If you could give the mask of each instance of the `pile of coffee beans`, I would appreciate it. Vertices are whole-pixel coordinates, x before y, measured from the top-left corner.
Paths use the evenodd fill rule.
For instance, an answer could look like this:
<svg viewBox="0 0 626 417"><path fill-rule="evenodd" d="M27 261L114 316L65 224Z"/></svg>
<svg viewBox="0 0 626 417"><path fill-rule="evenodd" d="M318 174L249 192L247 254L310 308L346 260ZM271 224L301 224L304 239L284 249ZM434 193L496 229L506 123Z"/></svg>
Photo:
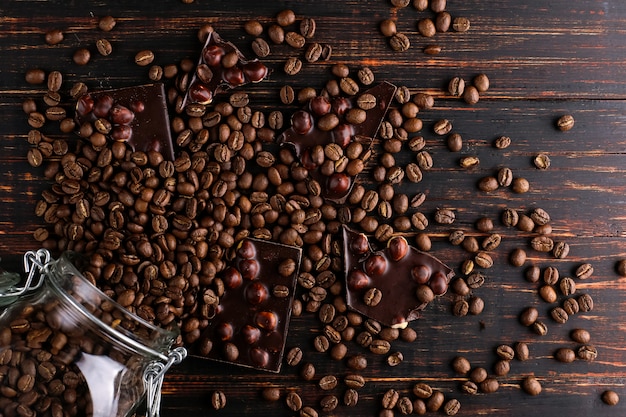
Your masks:
<svg viewBox="0 0 626 417"><path fill-rule="evenodd" d="M50 185L34 209L43 224L34 234L38 243L55 252L74 250L91 255L83 275L130 311L162 327L181 326L181 345L196 346L215 313L205 306L214 306L225 291L225 272L236 257L237 245L249 237L303 248L291 315L314 315L319 322L311 348L345 364L345 375L319 375L306 346L287 346L283 368L326 392L316 404L306 404L297 392L274 386L265 388L261 395L265 400L280 402L303 417L356 405L366 379L360 374L374 357L384 357L389 367L402 366L404 354L393 346L395 341L411 343L418 337L414 329L388 327L347 307L341 232L344 225L366 234L382 249L393 236L402 235L421 251L431 251L430 224L446 229L447 240L464 255L450 284L452 316L481 315L486 303L479 295L506 237L497 227L529 237L527 246L514 248L505 257L513 268L526 267L528 251L562 260L569 254L569 244L551 240L550 215L543 209L504 208L500 218L481 217L466 229L458 225L455 207L443 207L432 213L420 211L428 193L404 194L400 185L422 183L435 164L420 113L434 109L434 97L400 85L371 147L355 142L316 147L312 156L328 175L342 169L361 176L340 205L322 196L322 187L295 152L274 142L284 130L301 124L302 115L288 106L308 107L334 100L354 100L362 111L373 102L363 91L375 83L372 68L332 62L332 45L316 39L316 20L298 17L292 10L283 10L267 25L255 19L242 22L243 31L252 38L251 49L261 59L272 57L277 49L286 55L281 74L294 78L307 63L327 61L331 76L324 86L310 86L297 91L286 83L274 95L282 103L270 108L257 104L244 88L217 95L210 104L185 102L190 82L200 69L190 58L166 65L154 64L154 51L137 51L134 62L146 69L147 80L165 83L171 131L177 151L173 160L156 150L133 151L124 140L85 141L73 135L80 127L62 98L78 99L88 93L88 86L79 81L68 87L61 72L29 69L25 75L27 83L42 87L42 100L28 99L22 104L30 125L28 163L41 168ZM550 313L555 325L594 308L591 296L576 290L576 283L593 275L591 263L578 267L575 277L562 276L555 267L529 266L522 274L537 292L546 303L560 302ZM457 394L493 393L499 389L498 379L509 374L514 359L524 361L530 356L527 342L497 346L493 368L471 365L469 359L459 356L452 361L453 371L464 378ZM461 408L458 398L419 382L409 394L393 389L382 393L380 416L440 411L454 416ZM412 1L415 10L434 13L417 21L418 32L428 40L439 32L469 30L469 19L450 17L444 1ZM531 184L505 166L477 182L479 192L524 194ZM556 361L594 360L598 354L587 332L578 328L570 337L576 345L559 347L554 354ZM450 80L448 92L474 105L491 84L487 74L477 74L468 86L460 76ZM432 121L432 131L453 154L463 150L463 138L445 116ZM405 51L411 46L408 37L399 32L393 19L381 21L380 30L394 51ZM531 305L519 315L519 322L540 336L549 332L535 305ZM540 378L527 374L519 386L531 396L542 392ZM115 29L115 17L101 17L97 26L104 34ZM109 42L100 36L95 46L101 55L116 55ZM214 409L227 407L225 393L217 390L210 397ZM468 171L482 163L477 156L466 155L458 161ZM550 167L550 156L539 153L533 162L540 171ZM63 41L62 30L48 31L46 41L50 46ZM496 150L508 149L513 139L500 135L492 144ZM563 131L573 128L573 116L562 116L555 125ZM197 31L201 45L213 30L208 24ZM608 390L601 398L608 404L617 404L617 393ZM89 66L89 56L78 50L74 62ZM423 50L428 54L440 53L441 47L430 44ZM362 124L361 114L355 111L348 122ZM397 10L408 6L410 1L391 1ZM620 275L626 275L626 261L615 266ZM334 394L343 387L344 395Z"/></svg>

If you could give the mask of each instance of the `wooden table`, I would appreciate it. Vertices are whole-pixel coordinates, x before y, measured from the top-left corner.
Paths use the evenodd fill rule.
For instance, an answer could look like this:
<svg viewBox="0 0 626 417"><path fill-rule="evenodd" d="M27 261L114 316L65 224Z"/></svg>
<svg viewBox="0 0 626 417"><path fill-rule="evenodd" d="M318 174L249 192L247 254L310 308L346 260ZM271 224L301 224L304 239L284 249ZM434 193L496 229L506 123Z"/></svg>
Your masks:
<svg viewBox="0 0 626 417"><path fill-rule="evenodd" d="M433 242L433 254L456 268L468 255L446 241L452 226L475 233L473 222L483 215L496 219L496 230L503 235L503 244L494 254L495 266L487 271L487 284L474 292L487 302L482 315L459 318L451 315L451 293L428 306L421 320L410 324L420 335L415 343L393 342L393 349L404 353L404 363L391 369L383 357L370 355L370 365L362 374L367 381L356 407L341 406L330 415L375 416L380 412L382 394L391 387L412 398L411 387L422 380L462 403L460 415L522 416L531 415L596 416L623 416L626 400L613 408L601 403L600 394L610 388L625 397L626 331L624 326L626 281L615 272L615 263L626 256L626 190L624 172L626 141L626 2L589 0L537 2L526 0L449 2L448 12L471 19L469 32L438 34L431 40L417 34L416 19L432 15L409 7L395 10L387 0L293 2L215 1L197 0L189 6L178 1L93 1L75 2L28 0L2 3L0 22L0 108L2 112L0 196L0 255L15 266L20 254L37 246L31 234L40 225L32 210L46 184L41 171L26 164L28 124L19 104L27 97L41 98L42 89L24 83L25 70L35 67L64 72L68 84L79 79L93 88L113 88L147 82L147 70L133 64L133 55L144 48L154 50L159 64L175 63L186 57L196 59L200 46L195 33L200 26L209 22L226 38L238 44L249 57L251 37L242 30L244 20L258 18L267 25L282 8L292 7L299 17L313 17L317 22L316 40L333 44L332 63L345 63L354 69L369 65L378 78L436 96L436 108L420 113L434 166L417 186L403 183L400 188L411 195L421 190L429 195L422 209L432 221L427 231ZM323 394L315 382L302 382L296 369L285 366L280 374L264 373L192 358L169 372L163 388L162 416L207 415L294 415L281 400L274 404L260 399L261 389L270 386L302 394L305 405L317 407ZM538 299L536 285L524 281L523 270L508 265L507 254L515 247L524 247L530 256L525 265L556 266L563 275L572 275L579 264L589 262L596 270L591 278L577 282L579 293L590 293L596 302L593 311L572 317L562 326L549 319L550 305ZM473 365L493 369L496 345L528 341L532 358L525 362L514 360L497 393L469 396L458 389L465 378L455 375L449 364L458 353L470 359ZM570 256L559 260L528 248L532 235L503 227L498 218L506 206L526 212L540 206L552 215L553 239L570 244ZM264 110L278 107L277 92L282 85L322 87L329 76L327 63L306 66L302 74L289 79L279 68L286 55L277 54L266 62L278 69L256 94ZM330 360L328 354L315 352L311 344L321 326L313 314L292 319L288 345L304 347L306 360L315 363L318 377L333 373L341 378L349 372L344 363ZM595 362L558 363L551 357L557 347L576 347L567 334L577 326L589 330L599 353ZM476 181L506 165L530 182L530 192L516 195L505 188L488 194L477 191ZM481 71L489 75L491 86L472 107L446 93L447 82L457 75L469 81ZM397 20L398 30L408 34L412 46L406 53L393 52L378 31L379 21L390 17ZM465 140L461 153L448 152L443 139L431 132L434 121L447 117ZM550 331L541 338L519 324L517 317L524 306L537 306ZM119 23L107 36L115 52L107 58L96 55L94 41L104 34L97 29L98 17L111 14ZM522 377L533 374L542 382L543 392L535 398L523 393L519 385ZM431 217L437 208L452 208L458 216L454 226L435 225ZM84 45L92 50L92 61L82 68L72 64L72 51ZM55 28L65 31L65 42L53 47L44 44L44 31ZM225 392L228 406L216 413L210 406L210 395L217 389ZM561 133L554 125L557 117L571 113L576 121L573 130ZM552 163L548 170L535 169L531 159L541 151L549 155ZM460 156L477 155L481 166L468 171L459 167ZM496 136L510 136L513 144L504 151L491 146ZM431 57L421 52L426 44L441 44L442 53ZM342 397L346 385L340 384L332 393ZM399 164L407 164L409 153L397 157ZM351 353L364 351L353 343L348 345Z"/></svg>

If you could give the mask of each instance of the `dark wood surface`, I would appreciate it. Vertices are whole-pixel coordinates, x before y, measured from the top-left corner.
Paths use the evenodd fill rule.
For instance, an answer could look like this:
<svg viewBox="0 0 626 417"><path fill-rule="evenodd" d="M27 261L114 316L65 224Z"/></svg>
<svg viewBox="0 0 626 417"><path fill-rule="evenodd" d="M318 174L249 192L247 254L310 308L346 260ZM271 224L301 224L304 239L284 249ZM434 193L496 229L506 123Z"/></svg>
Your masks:
<svg viewBox="0 0 626 417"><path fill-rule="evenodd" d="M430 216L440 206L457 211L456 227L472 231L473 222L482 215L497 219L505 206L527 211L540 206L552 214L553 239L565 241L572 247L568 257L561 261L527 248L530 235L504 228L498 220L496 228L504 236L502 247L494 253L495 266L487 271L488 283L475 292L487 302L482 315L458 318L451 315L451 294L431 303L420 320L410 325L420 334L416 343L393 342L393 349L403 352L405 360L398 368L385 365L383 356L368 355L370 365L362 374L367 381L356 407L341 406L331 415L378 416L382 394L391 387L412 398L411 386L422 380L462 403L460 415L526 416L530 415L623 416L626 405L626 279L615 274L615 262L626 257L626 1L556 0L448 1L451 15L468 17L472 25L469 32L439 34L431 41L416 34L416 19L430 14L409 8L397 10L387 1L229 1L197 0L188 6L178 1L6 1L0 4L0 146L0 256L10 261L36 246L31 233L40 225L33 213L40 191L47 186L41 171L26 164L28 124L19 104L27 97L40 98L43 89L25 84L24 72L33 66L66 73L66 83L82 80L92 88L113 88L147 82L146 69L132 64L133 54L142 49L154 50L159 64L177 63L181 58L196 58L200 47L195 31L207 22L250 56L250 38L241 28L246 19L257 18L267 25L282 8L291 7L299 17L314 17L318 25L316 40L333 44L332 62L346 62L352 69L370 65L378 78L436 96L436 108L419 114L425 123L423 133L436 164L419 185L402 184L400 189L412 195L420 190L429 194L422 211ZM294 415L283 402L263 402L259 392L270 385L302 394L305 405L316 407L324 394L314 382L302 382L296 369L285 366L280 374L263 373L191 358L169 372L163 388L162 416L207 415ZM557 325L547 316L551 306L539 300L535 286L523 280L523 269L509 266L506 257L512 248L525 247L530 255L526 265L557 266L563 275L571 275L579 263L590 262L596 270L592 278L578 282L578 291L590 293L596 301L594 311L572 317L567 324ZM468 357L475 366L493 367L497 344L528 341L532 355L528 362L513 361L510 374L501 378L498 393L469 396L458 390L462 380L450 368L450 360L459 353ZM279 48L267 63L277 68L270 80L253 88L255 103L265 110L278 107L277 92L281 85L322 87L329 76L328 63L308 65L298 77L287 78L279 68L290 50ZM287 346L303 346L306 360L315 363L318 377L331 373L341 377L349 372L344 362L330 361L328 354L315 352L311 343L321 327L314 314L293 318ZM556 347L577 347L568 337L570 328L588 328L599 354L595 362L558 363L551 357ZM476 181L505 165L531 182L531 192L517 195L503 189L487 195L476 190ZM490 76L491 88L474 107L448 96L444 89L450 77L461 76L468 80L481 71ZM468 255L445 241L450 228L431 224L432 253L456 268ZM397 18L399 30L409 35L412 45L407 53L393 53L377 30L378 22L387 17ZM446 117L465 140L462 152L452 154L432 131L433 121ZM113 43L114 53L105 59L95 53L98 17L111 14L119 23L106 37ZM517 323L522 308L537 305L549 326L549 334L541 338ZM520 379L533 373L543 384L543 394L533 398L520 390ZM71 63L72 51L84 45L93 51L93 62L82 68ZM44 44L44 31L55 28L65 31L65 42L52 48ZM568 132L558 132L554 121L566 112L575 116L575 128ZM222 389L228 400L226 408L217 412L210 407L210 393ZM545 151L553 161L550 169L541 172L532 165L533 155ZM625 400L610 408L600 401L600 393L613 388ZM457 165L460 156L479 155L482 164L468 172ZM499 135L511 136L513 145L500 152L491 145ZM425 56L421 49L429 43L439 43L444 49L439 56ZM341 397L346 386L341 384L332 392ZM397 156L399 165L408 162L409 154ZM349 353L364 351L352 342Z"/></svg>

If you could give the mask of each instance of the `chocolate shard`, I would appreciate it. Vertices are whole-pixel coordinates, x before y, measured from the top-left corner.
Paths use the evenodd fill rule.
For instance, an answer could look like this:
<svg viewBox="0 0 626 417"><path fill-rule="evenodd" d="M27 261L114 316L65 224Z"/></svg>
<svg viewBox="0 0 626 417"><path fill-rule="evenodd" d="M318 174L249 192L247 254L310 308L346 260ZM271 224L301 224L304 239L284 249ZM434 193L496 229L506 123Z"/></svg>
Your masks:
<svg viewBox="0 0 626 417"><path fill-rule="evenodd" d="M210 321L204 330L198 342L191 347L192 355L246 367L279 373L287 335L294 297L297 275L301 258L301 248L256 239L246 238L239 243L235 251L235 257L219 276L224 286L224 293L218 297L213 291L198 296L202 299L198 308L202 310Z"/></svg>
<svg viewBox="0 0 626 417"><path fill-rule="evenodd" d="M184 98L183 106L190 103L210 104L216 95L225 91L250 83L260 82L268 76L269 72L268 68L257 59L247 60L241 52L233 43L223 40L216 31L212 31L208 35L201 52L199 60Z"/></svg>
<svg viewBox="0 0 626 417"><path fill-rule="evenodd" d="M78 98L75 110L75 118L78 126L88 123L92 124L93 130L104 134L111 140L126 142L133 151L159 151L165 159L174 161L174 151L170 129L169 118L164 87L162 83L150 84L88 93Z"/></svg>
<svg viewBox="0 0 626 417"><path fill-rule="evenodd" d="M383 82L357 95L350 97L336 97L332 98L322 105L317 103L326 100L318 97L310 100L305 108L295 113L291 120L292 125L277 138L277 142L282 145L291 147L304 166L309 169L310 176L321 185L323 198L340 204L345 202L358 176L350 176L345 173L336 173L330 176L323 175L320 171L320 167L310 159L310 151L318 145L323 146L332 143L336 143L345 148L354 141L361 142L365 151L370 148L396 92L397 86L387 82ZM363 94L371 94L376 100L375 106L365 111L366 117L362 123L349 123L344 119L345 113L357 106L357 98ZM334 128L327 130L320 128L318 121L332 113L336 115L338 122Z"/></svg>
<svg viewBox="0 0 626 417"><path fill-rule="evenodd" d="M445 294L454 272L438 259L409 245L403 237L397 236L390 239L386 247L376 251L371 245L366 235L343 226L344 267L346 286L346 298L348 306L352 309L387 326L403 328L411 321L420 317L420 313L432 298ZM375 288L381 297L375 303L369 298Z"/></svg>

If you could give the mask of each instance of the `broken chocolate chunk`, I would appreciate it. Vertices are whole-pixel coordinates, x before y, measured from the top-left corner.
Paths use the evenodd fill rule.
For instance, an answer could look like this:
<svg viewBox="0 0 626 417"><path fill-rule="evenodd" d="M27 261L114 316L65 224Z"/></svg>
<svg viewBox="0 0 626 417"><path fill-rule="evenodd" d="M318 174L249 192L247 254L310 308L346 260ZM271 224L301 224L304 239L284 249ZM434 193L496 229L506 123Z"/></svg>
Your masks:
<svg viewBox="0 0 626 417"><path fill-rule="evenodd" d="M325 176L319 162L312 154L314 148L334 143L345 149L351 142L358 142L362 144L364 150L369 150L396 91L396 86L387 82L383 82L356 96L350 97L335 97L328 99L321 96L315 97L310 100L305 108L294 113L291 119L291 127L282 133L277 140L279 144L291 147L294 151L304 167L308 169L311 177L319 183L322 189L320 194L327 200L339 203L344 203L358 175L351 176L345 169ZM356 110L359 97L369 97L373 105L366 110L361 107L357 114L361 116L349 117L350 110Z"/></svg>
<svg viewBox="0 0 626 417"><path fill-rule="evenodd" d="M213 30L208 35L201 52L199 60L187 91L183 105L189 103L210 104L217 94L248 83L256 83L265 79L269 72L268 68L257 59L247 60L237 47L232 43L224 40Z"/></svg>
<svg viewBox="0 0 626 417"><path fill-rule="evenodd" d="M170 130L165 91L162 83L145 85L88 93L78 98L75 109L75 118L79 127L88 122L92 124L94 132L102 133L111 140L126 142L133 151L156 151L161 153L165 159L174 160L174 152Z"/></svg>
<svg viewBox="0 0 626 417"><path fill-rule="evenodd" d="M209 323L197 344L192 347L192 353L198 356L248 367L275 372L279 372L285 345L295 290L296 279L301 257L301 248L250 238L240 241L235 251L235 257L219 276L224 288L223 293L220 297L210 290L202 297L204 305L198 308L209 313Z"/></svg>
<svg viewBox="0 0 626 417"><path fill-rule="evenodd" d="M343 231L344 266L346 285L346 296L348 307L385 325L400 328L405 327L407 323L420 317L420 313L434 297L445 294L449 283L454 274L450 268L434 257L410 246L404 237L394 236L387 242L387 246L379 250L372 248L366 235L354 231L344 226Z"/></svg>

